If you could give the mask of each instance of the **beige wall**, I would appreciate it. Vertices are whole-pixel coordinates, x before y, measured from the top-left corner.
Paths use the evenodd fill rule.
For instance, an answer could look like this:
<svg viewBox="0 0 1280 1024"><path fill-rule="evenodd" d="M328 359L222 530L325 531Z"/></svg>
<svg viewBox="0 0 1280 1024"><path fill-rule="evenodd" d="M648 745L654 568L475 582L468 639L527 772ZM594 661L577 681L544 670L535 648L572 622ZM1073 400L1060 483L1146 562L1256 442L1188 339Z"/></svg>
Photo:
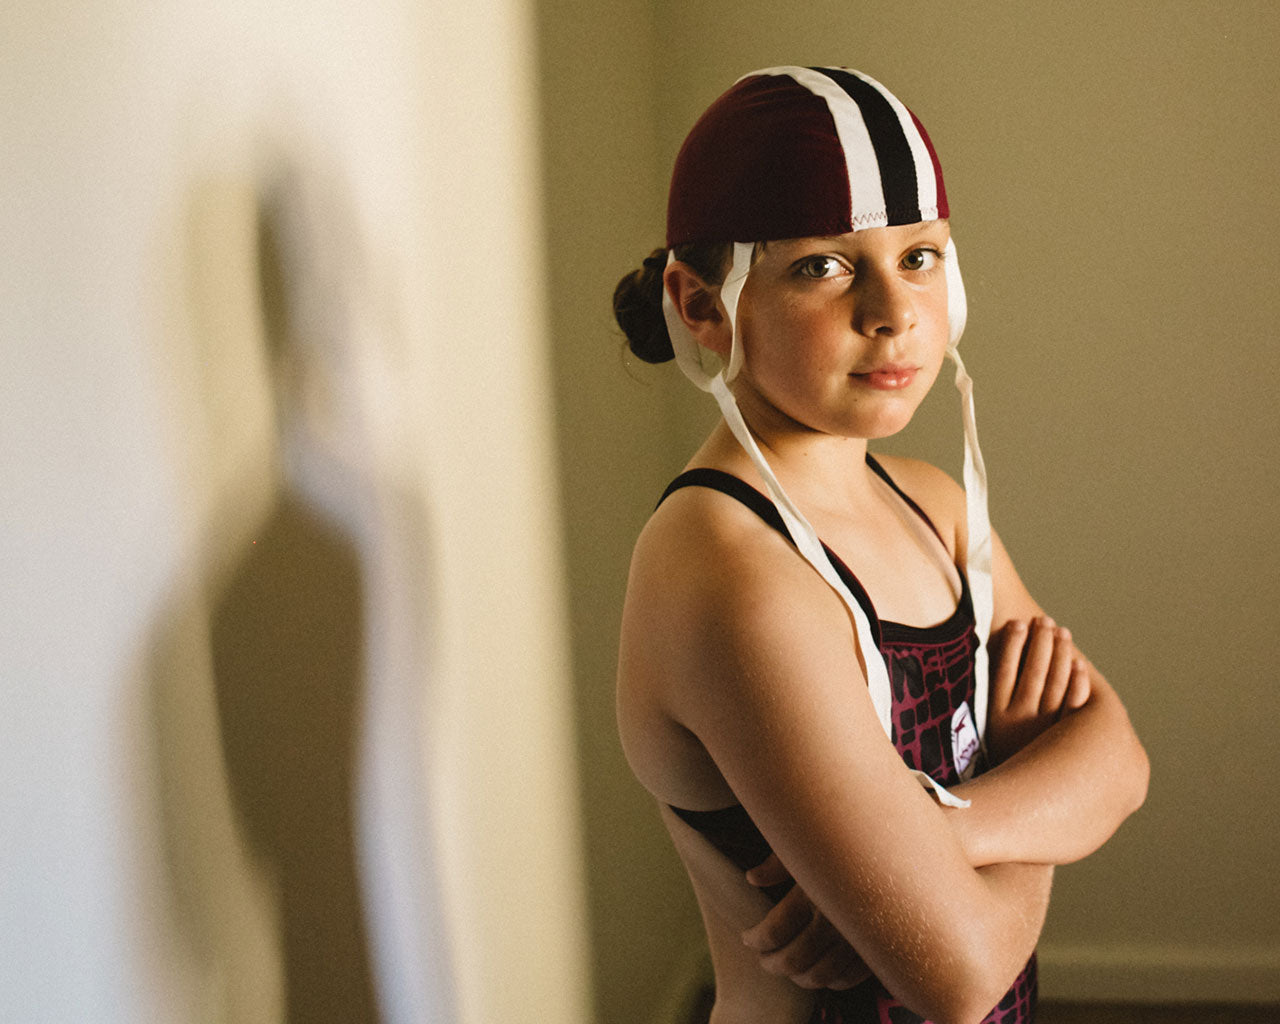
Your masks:
<svg viewBox="0 0 1280 1024"><path fill-rule="evenodd" d="M1276 704L1272 612L1280 598L1280 572L1271 536L1277 504L1277 334L1280 214L1274 183L1280 139L1270 126L1280 93L1276 67L1280 21L1269 3L1069 4L730 3L585 5L558 0L542 3L553 313L598 998L601 1020L647 1022L698 940L698 924L651 808L628 777L612 729L612 647L630 542L651 503L705 428L711 413L676 374L624 368L607 308L613 282L661 239L663 190L675 148L698 112L744 70L784 62L851 64L882 78L923 117L942 155L972 311L963 348L978 386L978 411L993 484L993 516L1032 591L1077 637L1122 692L1152 756L1153 778L1148 805L1093 859L1061 871L1042 948L1044 992L1081 997L1280 999L1280 898L1273 878L1280 746L1272 740ZM958 469L959 431L948 388L931 401L900 446Z"/></svg>
<svg viewBox="0 0 1280 1024"><path fill-rule="evenodd" d="M0 443L4 830L0 845L0 1017L28 1020L271 1020L284 997L279 880L243 822L220 734L217 610L282 494L312 509L325 548L331 583L361 596L367 654L344 706L365 717L357 764L364 879L376 886L369 970L397 1020L583 1020L585 957L593 959L599 1020L648 1023L700 944L697 916L651 806L628 776L614 737L611 688L617 619L630 545L653 500L711 420L711 409L668 368L626 367L607 310L612 283L660 239L665 178L678 141L700 108L745 69L787 61L853 64L884 78L929 124L945 161L972 310L965 346L976 380L996 521L1036 596L1073 629L1123 692L1153 756L1152 797L1102 855L1062 872L1043 949L1046 993L1280 999L1280 907L1267 874L1277 823L1269 610L1277 604L1277 558L1268 542L1276 504L1276 133L1268 131L1280 21L1267 3L1136 7L805 3L538 3L540 120L533 103L533 41L525 5L310 4L304 16L268 2L213 9L176 0L162 5L25 3L8 12L0 72L1 164ZM312 340L286 371L276 365L256 235L264 215L285 237L292 328ZM928 406L906 446L955 467L958 443L949 396ZM580 930L573 759L587 811L590 931ZM568 582L578 751L568 749L562 585ZM555 399L568 577L561 577L548 391ZM549 307L543 303L536 194L538 127L542 127ZM302 177L281 210L274 185L286 171ZM542 311L555 344L549 381Z"/></svg>
<svg viewBox="0 0 1280 1024"><path fill-rule="evenodd" d="M0 1019L31 1022L586 1021L587 974L543 302L529 11L517 0L438 6L391 0L365 3L10 3L0 55L0 495L0 798Z"/></svg>
<svg viewBox="0 0 1280 1024"><path fill-rule="evenodd" d="M621 268L637 257L637 247L653 244L653 210L663 202L654 97L653 11L648 3L591 4L574 0L553 0L539 4L551 321L571 618L582 795L590 826L585 832L598 1021L643 1021L675 959L685 955L700 933L697 918L652 807L621 765L613 713L613 677L619 604L631 544L655 497L654 482L680 469L678 392L662 386L663 375L627 371L607 300Z"/></svg>

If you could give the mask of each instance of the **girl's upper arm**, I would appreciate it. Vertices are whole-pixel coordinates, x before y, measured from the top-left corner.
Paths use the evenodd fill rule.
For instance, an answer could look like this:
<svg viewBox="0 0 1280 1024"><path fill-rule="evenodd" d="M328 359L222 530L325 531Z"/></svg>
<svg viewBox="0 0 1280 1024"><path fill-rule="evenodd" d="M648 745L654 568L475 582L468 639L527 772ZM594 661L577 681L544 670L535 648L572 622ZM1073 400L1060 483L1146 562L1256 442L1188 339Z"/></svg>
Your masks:
<svg viewBox="0 0 1280 1024"><path fill-rule="evenodd" d="M780 538L745 544L735 537L713 537L665 553L632 579L643 604L646 579L655 589L648 603L660 605L666 620L647 622L675 652L667 668L680 681L664 698L670 716L698 737L728 784L799 883L897 997L934 1020L963 1020L984 1014L1003 994L1034 946L1040 920L969 865L961 846L934 803L909 773L881 727L870 701L848 614L836 596Z"/></svg>
<svg viewBox="0 0 1280 1024"><path fill-rule="evenodd" d="M1027 590L1013 564L1012 560L994 528L992 534L993 619L991 628L993 633L1010 620L1028 621L1044 614L1043 610Z"/></svg>

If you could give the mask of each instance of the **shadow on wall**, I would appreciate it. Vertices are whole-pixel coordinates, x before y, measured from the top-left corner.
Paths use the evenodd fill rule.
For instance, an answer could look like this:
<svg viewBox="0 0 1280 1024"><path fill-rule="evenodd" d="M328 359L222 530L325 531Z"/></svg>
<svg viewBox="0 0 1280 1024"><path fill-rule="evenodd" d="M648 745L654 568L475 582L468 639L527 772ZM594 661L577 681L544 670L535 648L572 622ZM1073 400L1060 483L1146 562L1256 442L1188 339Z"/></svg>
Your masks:
<svg viewBox="0 0 1280 1024"><path fill-rule="evenodd" d="M297 494L286 489L213 609L211 640L213 679L222 746L233 803L251 849L269 866L277 892L286 1013L289 1022L376 1020L356 864L354 776L362 676L363 615L360 565L353 545Z"/></svg>
<svg viewBox="0 0 1280 1024"><path fill-rule="evenodd" d="M250 847L269 867L277 894L287 1022L377 1020L356 863L355 778L363 688L364 590L357 546L286 476L268 519L240 554L212 610L211 653L218 722L232 801ZM259 250L265 333L273 376L306 359L288 303L279 239L270 206L261 208ZM290 407L290 382L274 380L280 438L287 437L302 411Z"/></svg>
<svg viewBox="0 0 1280 1024"><path fill-rule="evenodd" d="M430 873L426 815L421 801L420 714L413 687L381 685L382 710L372 713L370 664L388 664L386 637L370 636L371 599L386 613L388 586L399 587L400 612L423 582L386 573L387 545L371 442L361 431L360 389L344 372L353 356L353 319L325 264L298 250L300 218L315 212L297 207L296 182L287 174L270 186L211 187L193 193L187 296L196 335L196 373L223 377L201 381L206 450L193 455L193 491L210 490L198 540L199 560L179 583L150 646L155 765L174 929L186 943L197 999L230 1023L284 1021L292 1024L413 1019L405 993L376 993L372 934L381 938L381 978L395 967L395 926L385 921L387 905L398 901L422 911L421 900L387 889L387 877L406 874L404 859L388 870L377 807L370 811L371 778L398 781L399 794L381 801L403 820L393 827L422 849L408 853L408 873ZM375 745L366 732L371 714L396 732L376 756L398 759L389 769L369 765ZM243 262L240 293L201 276L224 274L226 257ZM399 677L422 683L422 652L402 653ZM371 893L385 912L380 931L368 905ZM417 541L400 514L401 546ZM379 614L409 628L413 616ZM346 251L326 257L340 265L352 259Z"/></svg>

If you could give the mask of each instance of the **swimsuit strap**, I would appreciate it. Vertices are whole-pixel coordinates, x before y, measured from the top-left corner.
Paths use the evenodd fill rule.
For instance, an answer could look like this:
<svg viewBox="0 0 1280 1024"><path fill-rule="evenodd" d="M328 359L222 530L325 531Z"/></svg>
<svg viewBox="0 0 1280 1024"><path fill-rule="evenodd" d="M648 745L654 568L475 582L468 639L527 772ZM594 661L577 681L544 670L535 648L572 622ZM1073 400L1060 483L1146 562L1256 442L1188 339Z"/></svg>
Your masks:
<svg viewBox="0 0 1280 1024"><path fill-rule="evenodd" d="M928 515L923 510L891 477L881 464L868 452L865 459L868 465L903 501L908 507L918 515L943 544L944 550L949 550L939 531Z"/></svg>
<svg viewBox="0 0 1280 1024"><path fill-rule="evenodd" d="M719 491L734 498L754 512L769 525L779 532L787 535L785 524L774 503L763 494L737 476L721 470L709 468L696 468L685 471L673 480L663 493L657 504L658 507L674 492L685 487L698 486Z"/></svg>
<svg viewBox="0 0 1280 1024"><path fill-rule="evenodd" d="M666 489L656 505L661 505L670 494L681 488L689 486L701 486L717 490L729 495L750 508L769 525L780 532L787 533L784 523L773 502L760 492L736 476L721 470L706 468L695 468L680 474ZM894 480L875 457L867 452L866 463L903 501L913 512L917 514L941 541L942 536L928 515Z"/></svg>
<svg viewBox="0 0 1280 1024"><path fill-rule="evenodd" d="M721 470L709 468L694 468L679 475L666 489L658 503L659 507L674 491L691 486L703 487L721 492L743 504L794 546L794 543L776 506L770 499L737 476ZM878 651L882 640L880 622L868 593L845 563L823 542L822 547L828 559L866 614Z"/></svg>
<svg viewBox="0 0 1280 1024"><path fill-rule="evenodd" d="M738 477L725 471L709 468L695 468L680 474L666 489L657 503L658 507L675 491L685 487L698 486L719 491L733 498L750 509L768 525L781 534L795 546L776 505L768 497ZM879 620L869 596L856 577L839 557L824 542L822 546L828 558L867 614L878 646L882 640ZM866 453L866 463L930 529L947 550L946 544L936 526L916 501L899 486L872 453ZM967 582L962 573L962 588L967 591Z"/></svg>

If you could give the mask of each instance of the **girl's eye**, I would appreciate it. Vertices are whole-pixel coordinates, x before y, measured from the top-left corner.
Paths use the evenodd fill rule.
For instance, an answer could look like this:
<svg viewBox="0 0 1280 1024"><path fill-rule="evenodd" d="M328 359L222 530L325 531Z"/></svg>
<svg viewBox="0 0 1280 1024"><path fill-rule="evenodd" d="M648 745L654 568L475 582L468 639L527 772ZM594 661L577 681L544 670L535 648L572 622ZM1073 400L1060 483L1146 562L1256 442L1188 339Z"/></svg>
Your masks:
<svg viewBox="0 0 1280 1024"><path fill-rule="evenodd" d="M802 276L813 279L821 279L835 277L846 271L844 265L834 257L822 255L817 255L802 260L797 267L797 272Z"/></svg>
<svg viewBox="0 0 1280 1024"><path fill-rule="evenodd" d="M910 251L902 262L905 269L913 271L931 270L942 256L936 249L928 248L921 248Z"/></svg>

